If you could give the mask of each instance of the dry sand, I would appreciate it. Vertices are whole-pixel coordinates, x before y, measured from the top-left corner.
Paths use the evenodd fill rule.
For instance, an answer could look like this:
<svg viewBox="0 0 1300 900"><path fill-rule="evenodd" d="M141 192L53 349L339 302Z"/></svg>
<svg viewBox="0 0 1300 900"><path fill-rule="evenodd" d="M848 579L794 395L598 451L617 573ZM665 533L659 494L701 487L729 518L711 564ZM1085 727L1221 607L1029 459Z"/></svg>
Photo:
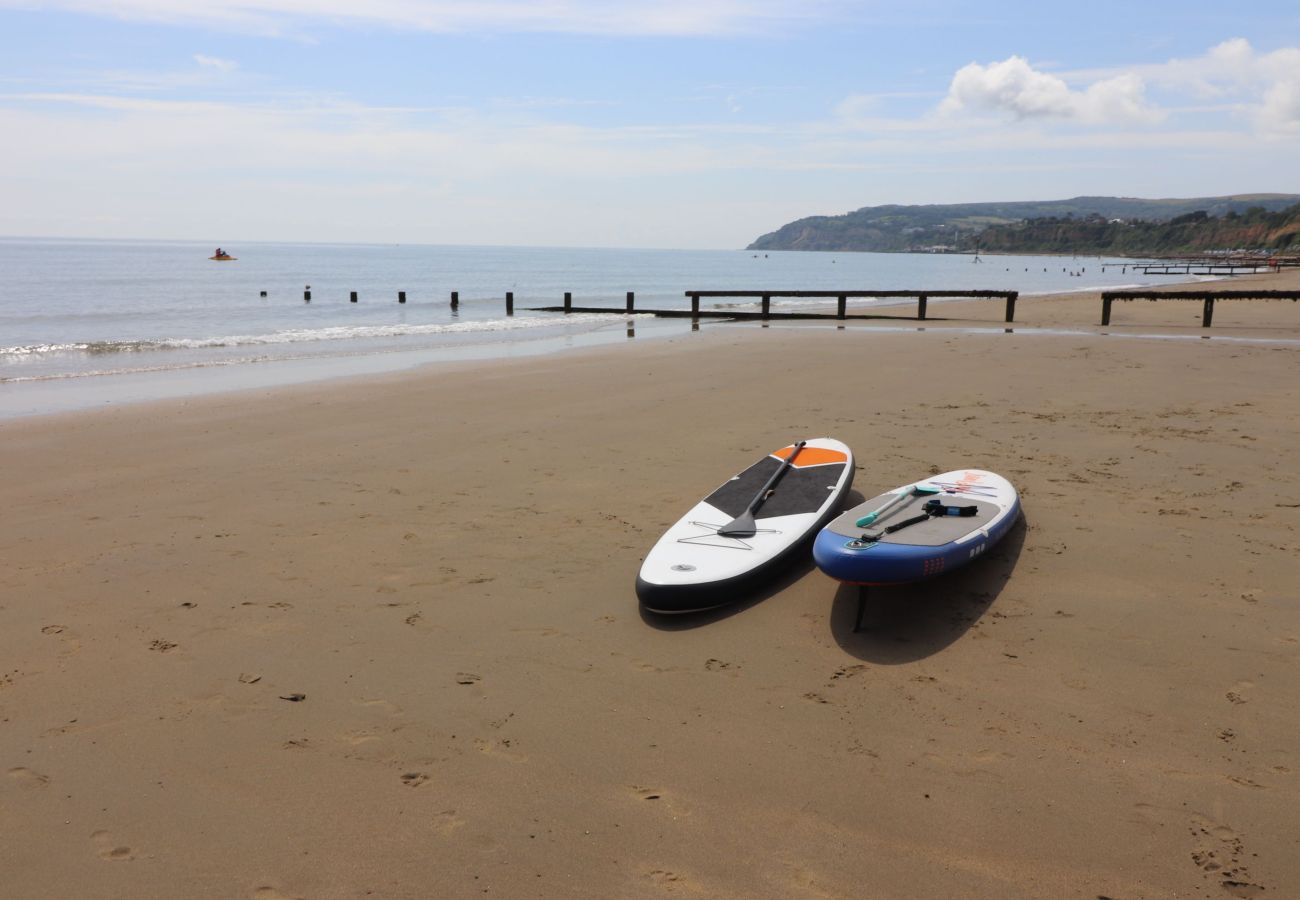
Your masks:
<svg viewBox="0 0 1300 900"><path fill-rule="evenodd" d="M1044 325L1098 332L1099 299L1022 298L1015 333L960 331L1001 321L1000 303L931 306L949 321L906 332L875 327L727 327L598 351L0 423L0 894L7 898L702 897L1284 897L1300 895L1299 797L1300 475L1296 465L1300 315L1296 303L1220 303L1212 334L1265 340L1167 340L1137 334L1201 335L1199 303L1118 305L1109 335L1032 333ZM1022 489L1026 520L988 557L923 586L877 593L867 630L852 632L856 596L803 563L765 594L715 615L666 622L639 614L632 584L641 558L663 529L729 473L796 437L838 436L858 453L857 498L933 472L972 465L1002 472Z"/></svg>

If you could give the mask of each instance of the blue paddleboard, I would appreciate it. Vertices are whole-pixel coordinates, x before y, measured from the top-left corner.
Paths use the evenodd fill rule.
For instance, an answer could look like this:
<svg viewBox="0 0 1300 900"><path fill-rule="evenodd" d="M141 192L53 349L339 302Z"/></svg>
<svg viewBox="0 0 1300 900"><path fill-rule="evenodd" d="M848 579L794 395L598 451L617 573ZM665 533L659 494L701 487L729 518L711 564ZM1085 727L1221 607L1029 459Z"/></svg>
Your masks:
<svg viewBox="0 0 1300 900"><path fill-rule="evenodd" d="M1004 537L1021 513L1018 493L1008 480L995 473L975 469L949 472L903 486L873 498L833 519L818 533L812 550L817 567L833 578L849 584L890 585L920 581L958 568L977 558Z"/></svg>

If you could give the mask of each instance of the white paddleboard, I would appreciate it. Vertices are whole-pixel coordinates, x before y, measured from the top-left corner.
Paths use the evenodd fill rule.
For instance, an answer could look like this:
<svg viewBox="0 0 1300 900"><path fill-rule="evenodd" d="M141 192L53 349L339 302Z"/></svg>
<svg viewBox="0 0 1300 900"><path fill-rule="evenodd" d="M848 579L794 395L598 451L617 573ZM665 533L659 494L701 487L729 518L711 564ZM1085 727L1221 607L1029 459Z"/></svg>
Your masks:
<svg viewBox="0 0 1300 900"><path fill-rule="evenodd" d="M691 612L723 605L738 599L768 579L811 536L834 517L852 483L855 463L849 446L833 438L814 438L773 451L720 486L671 526L647 554L637 579L637 594L646 610L662 613ZM752 513L752 530L732 525L758 502ZM780 470L779 477L768 491L763 490ZM792 464L784 463L794 453Z"/></svg>

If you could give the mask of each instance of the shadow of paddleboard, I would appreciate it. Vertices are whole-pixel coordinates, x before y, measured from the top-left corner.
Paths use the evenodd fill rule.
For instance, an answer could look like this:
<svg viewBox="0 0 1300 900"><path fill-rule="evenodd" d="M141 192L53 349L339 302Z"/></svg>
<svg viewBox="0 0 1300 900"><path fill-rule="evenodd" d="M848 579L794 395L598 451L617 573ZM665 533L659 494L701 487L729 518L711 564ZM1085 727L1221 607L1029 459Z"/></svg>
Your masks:
<svg viewBox="0 0 1300 900"><path fill-rule="evenodd" d="M883 665L896 665L914 662L936 654L962 637L985 613L1008 583L1024 544L1027 525L1023 515L985 556L954 572L929 580L901 586L869 588L861 631L853 631L858 612L859 588L852 585L840 584L831 607L830 624L833 637L844 650L860 660Z"/></svg>

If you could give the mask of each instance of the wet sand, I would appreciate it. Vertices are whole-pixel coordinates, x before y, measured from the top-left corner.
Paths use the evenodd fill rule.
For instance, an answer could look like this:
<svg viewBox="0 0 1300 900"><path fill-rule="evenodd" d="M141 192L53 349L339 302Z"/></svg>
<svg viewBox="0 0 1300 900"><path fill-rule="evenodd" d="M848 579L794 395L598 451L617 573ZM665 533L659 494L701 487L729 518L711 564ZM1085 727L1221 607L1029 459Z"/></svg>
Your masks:
<svg viewBox="0 0 1300 900"><path fill-rule="evenodd" d="M990 897L1286 897L1300 892L1296 831L1300 631L1300 472L1296 466L1300 303L1220 303L1210 335L1261 340L1171 340L1139 335L1201 336L1199 302L1120 304L1104 337L1096 295L1021 299L1013 334L1001 331L1001 303L933 304L926 331L820 327L729 328L544 358L437 366L416 373L0 422L0 840L0 895L16 897ZM852 631L857 595L802 563L766 592L713 615L671 620L640 614L632 585L641 558L664 528L721 480L765 450L817 434L845 439L857 453L856 497L961 465L998 470L1021 488L1026 518L995 550L965 569L913 588L876 592L863 632Z"/></svg>

